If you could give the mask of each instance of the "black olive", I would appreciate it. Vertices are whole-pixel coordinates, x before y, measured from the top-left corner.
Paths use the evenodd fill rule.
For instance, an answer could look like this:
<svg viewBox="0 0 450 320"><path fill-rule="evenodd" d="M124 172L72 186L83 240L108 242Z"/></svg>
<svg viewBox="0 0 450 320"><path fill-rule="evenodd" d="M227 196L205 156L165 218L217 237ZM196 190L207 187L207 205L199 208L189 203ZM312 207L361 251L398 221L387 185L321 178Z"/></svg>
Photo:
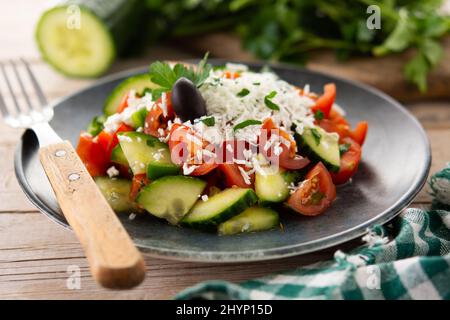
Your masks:
<svg viewBox="0 0 450 320"><path fill-rule="evenodd" d="M191 121L206 115L206 104L199 91L192 81L184 77L180 77L174 84L172 88L171 96L171 100L172 106L176 115L184 122L189 120Z"/></svg>

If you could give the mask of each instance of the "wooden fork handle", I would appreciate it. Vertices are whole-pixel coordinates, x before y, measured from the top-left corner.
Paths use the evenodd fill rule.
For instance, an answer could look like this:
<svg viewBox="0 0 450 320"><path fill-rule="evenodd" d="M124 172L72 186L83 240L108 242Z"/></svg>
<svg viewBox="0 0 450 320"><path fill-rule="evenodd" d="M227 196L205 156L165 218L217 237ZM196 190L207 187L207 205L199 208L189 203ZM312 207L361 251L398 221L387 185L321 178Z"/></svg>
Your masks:
<svg viewBox="0 0 450 320"><path fill-rule="evenodd" d="M72 146L69 142L65 141L60 143L40 148L40 161L52 186L64 215L74 231L83 247L88 260L93 277L104 287L125 289L138 285L145 277L145 266L142 256L135 246L119 220L101 193Z"/></svg>

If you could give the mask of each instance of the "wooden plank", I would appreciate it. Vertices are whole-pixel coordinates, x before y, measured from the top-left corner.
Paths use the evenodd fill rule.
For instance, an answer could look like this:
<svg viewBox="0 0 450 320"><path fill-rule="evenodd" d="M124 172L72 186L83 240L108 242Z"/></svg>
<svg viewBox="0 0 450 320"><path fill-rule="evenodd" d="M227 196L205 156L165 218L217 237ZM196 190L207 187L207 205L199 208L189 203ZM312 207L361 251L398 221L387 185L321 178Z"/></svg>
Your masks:
<svg viewBox="0 0 450 320"><path fill-rule="evenodd" d="M38 213L30 213L14 214L2 213L0 217L0 288L0 299L17 297L26 298L81 298L86 299L105 298L110 299L123 298L150 299L169 298L182 289L201 281L215 279L228 280L237 282L256 277L260 277L274 272L292 269L301 265L308 264L319 260L331 258L335 248L314 254L268 262L236 264L204 264L162 260L146 256L147 276L144 282L138 288L128 291L105 290L99 287L90 276L81 248L73 234L50 222L42 215ZM81 270L81 290L70 290L65 286L68 277L67 268L72 265L78 265Z"/></svg>

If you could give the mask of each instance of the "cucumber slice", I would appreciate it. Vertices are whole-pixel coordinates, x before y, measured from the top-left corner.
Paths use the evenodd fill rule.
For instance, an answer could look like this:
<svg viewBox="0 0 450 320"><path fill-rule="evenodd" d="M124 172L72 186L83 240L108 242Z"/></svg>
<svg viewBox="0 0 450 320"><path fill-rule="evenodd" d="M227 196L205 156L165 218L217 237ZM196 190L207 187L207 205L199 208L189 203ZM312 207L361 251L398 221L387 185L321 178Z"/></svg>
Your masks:
<svg viewBox="0 0 450 320"><path fill-rule="evenodd" d="M150 89L158 87L158 86L151 82L149 78L148 74L140 74L128 78L124 80L116 86L106 100L104 106L103 111L106 116L109 116L117 112L120 103L124 95L128 93L131 90L136 90L138 93L146 88L150 88Z"/></svg>
<svg viewBox="0 0 450 320"><path fill-rule="evenodd" d="M37 43L43 58L57 70L69 76L82 77L96 77L105 72L111 65L117 53L125 49L129 50L130 35L134 34L143 14L141 1L137 0L59 0L49 9L43 13L38 22L35 34Z"/></svg>
<svg viewBox="0 0 450 320"><path fill-rule="evenodd" d="M180 168L171 162L170 152L168 146L152 136L136 132L124 132L118 134L120 145L132 171L134 175L145 173L147 173L148 178L153 180L166 175L175 175L179 174Z"/></svg>
<svg viewBox="0 0 450 320"><path fill-rule="evenodd" d="M157 217L165 219L172 224L176 224L180 221L196 202L206 186L206 182L196 178L184 176L168 176L159 179L151 183L142 189L138 196L136 201L151 214Z"/></svg>
<svg viewBox="0 0 450 320"><path fill-rule="evenodd" d="M260 231L269 230L278 226L279 224L279 216L277 212L273 210L268 208L254 207L250 207L243 212L226 221L222 223L218 226L218 233L221 235L232 235L240 233Z"/></svg>
<svg viewBox="0 0 450 320"><path fill-rule="evenodd" d="M313 128L305 128L305 129L302 135L296 135L300 148L300 152L308 157L312 161L317 162L321 161L331 172L338 172L340 167L340 159L339 144L338 142L339 138L337 134L333 133L329 133L319 127Z"/></svg>
<svg viewBox="0 0 450 320"><path fill-rule="evenodd" d="M129 197L130 193L131 185L131 181L124 179L113 178L113 179L106 177L96 177L95 181L97 185L111 207L115 212L123 213L127 213L136 212L140 210L134 202L130 201Z"/></svg>
<svg viewBox="0 0 450 320"><path fill-rule="evenodd" d="M198 201L188 214L180 221L181 225L191 227L202 229L214 229L219 224L227 220L240 213L250 206L256 203L258 199L255 193L252 189L242 188L229 188L211 197L206 201Z"/></svg>
<svg viewBox="0 0 450 320"><path fill-rule="evenodd" d="M127 158L126 158L120 145L119 143L118 145L114 147L111 154L111 159L110 157L111 162L122 165L122 166L129 167L129 164Z"/></svg>
<svg viewBox="0 0 450 320"><path fill-rule="evenodd" d="M275 203L283 202L289 195L289 184L285 177L284 173L281 169L274 173L270 173L264 174L260 173L256 173L255 178L255 191L258 197L262 203L268 202Z"/></svg>

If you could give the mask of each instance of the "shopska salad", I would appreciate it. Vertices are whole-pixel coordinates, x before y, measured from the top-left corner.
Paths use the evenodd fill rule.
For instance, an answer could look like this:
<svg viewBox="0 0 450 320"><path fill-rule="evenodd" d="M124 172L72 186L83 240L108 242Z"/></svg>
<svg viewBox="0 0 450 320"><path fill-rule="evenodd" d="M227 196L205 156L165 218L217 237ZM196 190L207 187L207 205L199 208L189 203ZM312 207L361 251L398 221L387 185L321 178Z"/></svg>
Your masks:
<svg viewBox="0 0 450 320"><path fill-rule="evenodd" d="M104 115L94 118L87 131L81 133L77 151L92 176L114 210L130 214L130 219L139 213L147 212L174 225L217 231L223 235L272 229L280 226L278 212L314 216L325 212L336 198L336 185L348 182L357 170L368 127L367 122L361 122L352 130L341 108L335 104L336 88L333 83L327 84L321 94L312 93L307 85L301 89L284 81L268 69L253 73L245 65L233 64L213 68L204 58L197 66L156 62L150 65L149 73L128 78L116 87L105 103Z"/></svg>

